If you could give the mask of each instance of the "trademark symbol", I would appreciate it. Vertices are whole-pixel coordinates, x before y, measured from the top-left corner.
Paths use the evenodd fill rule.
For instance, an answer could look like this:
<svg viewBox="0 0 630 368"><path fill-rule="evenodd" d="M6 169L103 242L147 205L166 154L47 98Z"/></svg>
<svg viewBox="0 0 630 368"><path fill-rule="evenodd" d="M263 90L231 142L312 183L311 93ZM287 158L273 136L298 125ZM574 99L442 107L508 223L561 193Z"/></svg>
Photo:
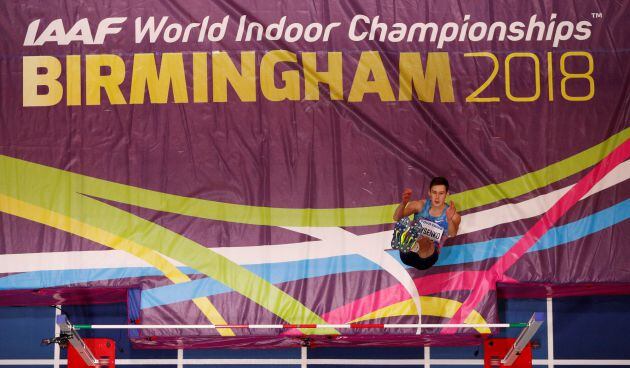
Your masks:
<svg viewBox="0 0 630 368"><path fill-rule="evenodd" d="M596 18L595 19L599 18L603 18L603 16L601 12L594 12L592 13L591 14L592 18Z"/></svg>

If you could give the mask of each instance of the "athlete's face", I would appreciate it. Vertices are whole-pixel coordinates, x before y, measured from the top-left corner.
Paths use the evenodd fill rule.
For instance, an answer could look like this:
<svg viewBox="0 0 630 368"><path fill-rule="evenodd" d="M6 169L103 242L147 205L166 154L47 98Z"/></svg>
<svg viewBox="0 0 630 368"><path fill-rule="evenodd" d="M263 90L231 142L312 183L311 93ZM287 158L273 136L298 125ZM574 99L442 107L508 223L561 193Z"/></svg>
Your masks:
<svg viewBox="0 0 630 368"><path fill-rule="evenodd" d="M442 207L445 203L446 197L448 193L445 185L435 185L429 189L429 196L434 207Z"/></svg>

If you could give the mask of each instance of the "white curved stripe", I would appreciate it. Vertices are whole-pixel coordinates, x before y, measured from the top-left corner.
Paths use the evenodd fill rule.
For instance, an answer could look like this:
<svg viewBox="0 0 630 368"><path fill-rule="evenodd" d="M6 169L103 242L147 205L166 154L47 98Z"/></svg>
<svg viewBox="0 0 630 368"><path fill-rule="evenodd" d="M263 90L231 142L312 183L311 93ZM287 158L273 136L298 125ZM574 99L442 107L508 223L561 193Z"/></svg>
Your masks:
<svg viewBox="0 0 630 368"><path fill-rule="evenodd" d="M10 254L0 255L0 273L8 273L59 270L78 269L113 268L154 267L147 262L124 251L112 250L103 250L99 251L81 251L34 253Z"/></svg>
<svg viewBox="0 0 630 368"><path fill-rule="evenodd" d="M213 251L222 255L239 264L254 264L284 262L331 257L350 254L365 254L366 258L378 260L372 254L380 253L383 260L386 256L380 252L388 249L392 231L379 232L363 235L355 235L339 228L288 228L308 234L323 240L277 245L212 248ZM82 251L12 254L0 254L0 273L10 273L48 270L141 267L149 267L147 263L122 251L110 250L101 251ZM537 216L545 212L559 198L572 187L569 186L544 195L515 204L508 204L462 216L462 223L459 234L469 233L506 223ZM582 199L627 180L630 179L630 161L626 161L615 168L587 193Z"/></svg>
<svg viewBox="0 0 630 368"><path fill-rule="evenodd" d="M459 230L459 234L465 234L493 227L502 224L516 221L541 215L547 211L565 194L575 185L571 185L564 188L527 200L514 204L507 204L494 208L469 214L462 217L461 225ZM586 198L596 193L613 186L630 178L630 161L626 161L618 166L610 172L587 193L581 199Z"/></svg>
<svg viewBox="0 0 630 368"><path fill-rule="evenodd" d="M323 240L298 243L265 246L264 255L254 250L260 246L213 248L213 250L236 262L247 264L272 263L332 257L340 255L355 254L365 255L366 258L371 259L368 252L390 249L391 231L387 231L355 236L357 243L340 242L341 236L337 231L347 232L339 228L321 228L285 227L285 228L312 236ZM537 216L544 213L574 185L572 185L516 204L507 204L494 208L464 215L461 224L458 234L470 233L503 224ZM582 199L620 183L630 178L630 160L619 165L594 186Z"/></svg>

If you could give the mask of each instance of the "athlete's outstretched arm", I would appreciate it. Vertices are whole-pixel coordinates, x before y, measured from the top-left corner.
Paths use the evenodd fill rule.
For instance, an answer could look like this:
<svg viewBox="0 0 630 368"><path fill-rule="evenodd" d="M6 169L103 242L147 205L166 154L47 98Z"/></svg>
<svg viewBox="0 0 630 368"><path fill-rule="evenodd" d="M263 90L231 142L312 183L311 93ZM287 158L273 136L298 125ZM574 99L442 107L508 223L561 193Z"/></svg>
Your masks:
<svg viewBox="0 0 630 368"><path fill-rule="evenodd" d="M446 216L448 224L448 236L453 237L457 235L458 229L461 222L461 216L457 212L455 205L453 201L451 201L450 205L446 212Z"/></svg>
<svg viewBox="0 0 630 368"><path fill-rule="evenodd" d="M401 203L397 207L393 215L394 221L399 221L401 218L406 217L414 213L418 212L420 208L424 205L423 201L410 201L412 190L408 188L405 188L401 196Z"/></svg>

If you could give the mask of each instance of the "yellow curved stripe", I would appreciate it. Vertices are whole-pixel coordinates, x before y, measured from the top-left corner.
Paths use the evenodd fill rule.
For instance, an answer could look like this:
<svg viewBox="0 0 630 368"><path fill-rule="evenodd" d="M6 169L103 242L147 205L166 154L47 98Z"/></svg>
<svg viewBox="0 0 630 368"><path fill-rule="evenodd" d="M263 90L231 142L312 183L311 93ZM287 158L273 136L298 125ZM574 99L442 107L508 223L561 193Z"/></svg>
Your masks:
<svg viewBox="0 0 630 368"><path fill-rule="evenodd" d="M436 297L421 296L420 300L423 315L435 316L438 317L451 318L463 303L453 300ZM417 316L415 305L411 299L396 303L374 311L364 315L348 323L352 323L389 317L410 315ZM487 323L481 314L473 310L463 323L469 324L483 324ZM479 333L488 334L491 332L489 328L475 328Z"/></svg>
<svg viewBox="0 0 630 368"><path fill-rule="evenodd" d="M227 324L227 323L220 313L207 297L199 297L192 300L193 302L200 310L212 324ZM236 336L232 329L228 328L216 328L217 332L222 336Z"/></svg>
<svg viewBox="0 0 630 368"><path fill-rule="evenodd" d="M47 209L34 205L0 194L0 211L12 215L23 218L62 230L114 249L125 251L145 261L160 271L170 280L175 283L190 282L190 278L158 253L139 244L96 227L76 220ZM226 324L226 322L212 303L206 298L194 298L193 302L213 324ZM216 329L223 336L235 336L234 332L230 329Z"/></svg>

